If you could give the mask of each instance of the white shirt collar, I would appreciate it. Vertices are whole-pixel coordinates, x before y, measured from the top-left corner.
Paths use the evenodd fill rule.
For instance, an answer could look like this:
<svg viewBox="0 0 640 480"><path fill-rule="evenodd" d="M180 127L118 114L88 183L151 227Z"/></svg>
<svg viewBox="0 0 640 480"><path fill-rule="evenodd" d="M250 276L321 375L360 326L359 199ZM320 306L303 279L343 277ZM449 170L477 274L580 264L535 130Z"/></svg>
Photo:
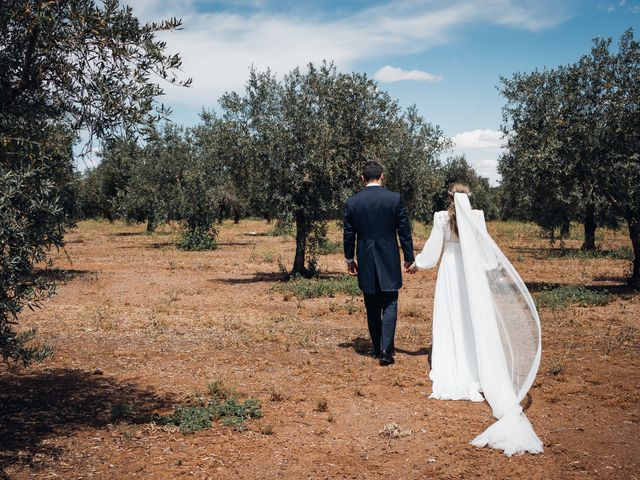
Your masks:
<svg viewBox="0 0 640 480"><path fill-rule="evenodd" d="M377 183L375 183L371 182L373 183L369 183L365 186L367 187L374 186L380 187L381 185Z"/></svg>

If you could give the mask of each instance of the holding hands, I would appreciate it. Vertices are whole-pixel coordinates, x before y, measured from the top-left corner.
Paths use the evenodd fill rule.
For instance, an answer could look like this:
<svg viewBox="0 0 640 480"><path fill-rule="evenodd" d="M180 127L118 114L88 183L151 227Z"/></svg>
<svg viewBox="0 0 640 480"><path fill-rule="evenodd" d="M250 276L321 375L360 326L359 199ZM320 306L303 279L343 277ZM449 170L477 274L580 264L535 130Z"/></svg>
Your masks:
<svg viewBox="0 0 640 480"><path fill-rule="evenodd" d="M405 269L405 273L412 274L416 273L418 271L418 267L416 266L415 262L409 262L405 261L404 264Z"/></svg>

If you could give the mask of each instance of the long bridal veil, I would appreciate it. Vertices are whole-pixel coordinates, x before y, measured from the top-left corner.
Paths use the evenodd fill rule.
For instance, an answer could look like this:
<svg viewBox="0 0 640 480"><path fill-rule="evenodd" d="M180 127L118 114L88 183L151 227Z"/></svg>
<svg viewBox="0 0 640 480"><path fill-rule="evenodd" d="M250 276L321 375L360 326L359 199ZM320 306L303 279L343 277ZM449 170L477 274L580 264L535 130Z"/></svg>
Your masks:
<svg viewBox="0 0 640 480"><path fill-rule="evenodd" d="M476 350L480 384L484 395L498 421L470 442L477 447L488 446L503 450L506 455L526 452L537 453L542 452L542 443L535 433L520 404L533 383L539 366L541 353L541 333L539 317L532 298L516 270L490 236L477 225L466 194L455 193L456 220L459 234Z"/></svg>

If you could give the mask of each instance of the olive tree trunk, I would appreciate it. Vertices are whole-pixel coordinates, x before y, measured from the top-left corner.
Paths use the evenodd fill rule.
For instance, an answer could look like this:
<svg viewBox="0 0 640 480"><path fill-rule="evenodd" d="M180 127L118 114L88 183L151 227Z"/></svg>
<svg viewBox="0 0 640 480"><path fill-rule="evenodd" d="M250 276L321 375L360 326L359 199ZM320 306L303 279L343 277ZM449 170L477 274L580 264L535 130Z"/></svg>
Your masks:
<svg viewBox="0 0 640 480"><path fill-rule="evenodd" d="M596 249L595 238L595 233L597 227L595 217L595 208L593 204L587 204L586 211L584 219L584 241L581 249L584 250L592 251Z"/></svg>
<svg viewBox="0 0 640 480"><path fill-rule="evenodd" d="M146 233L150 234L154 232L156 228L156 217L155 213L152 213L147 216L147 220Z"/></svg>
<svg viewBox="0 0 640 480"><path fill-rule="evenodd" d="M640 212L634 212L629 209L627 209L625 216L628 224L630 237L634 254L633 264L631 277L628 280L628 285L633 288L640 289Z"/></svg>
<svg viewBox="0 0 640 480"><path fill-rule="evenodd" d="M306 253L306 248L308 233L308 227L305 215L303 210L298 210L295 215L296 229L296 249L294 263L291 275L299 275L308 276L309 272L305 265Z"/></svg>

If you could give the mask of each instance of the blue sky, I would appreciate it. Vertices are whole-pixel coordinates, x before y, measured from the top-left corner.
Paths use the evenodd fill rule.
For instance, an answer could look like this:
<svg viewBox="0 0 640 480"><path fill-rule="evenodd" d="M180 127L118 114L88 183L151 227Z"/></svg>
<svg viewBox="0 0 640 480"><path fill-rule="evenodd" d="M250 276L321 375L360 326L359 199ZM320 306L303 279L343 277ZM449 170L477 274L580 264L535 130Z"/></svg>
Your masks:
<svg viewBox="0 0 640 480"><path fill-rule="evenodd" d="M602 36L618 38L628 27L640 27L640 0L437 0L313 1L239 0L133 0L129 3L143 20L155 20L175 15L183 19L184 30L164 35L170 51L181 52L184 74L193 78L193 87L189 89L167 88L163 101L174 109L173 121L187 125L197 123L201 108L216 108L219 96L227 90L242 90L251 64L261 69L268 67L280 74L311 61L334 60L340 70L366 72L405 107L415 103L426 120L439 126L457 143L452 153L464 153L481 174L497 182L496 159L500 152L501 99L496 88L501 76L575 61L590 49L592 37Z"/></svg>

